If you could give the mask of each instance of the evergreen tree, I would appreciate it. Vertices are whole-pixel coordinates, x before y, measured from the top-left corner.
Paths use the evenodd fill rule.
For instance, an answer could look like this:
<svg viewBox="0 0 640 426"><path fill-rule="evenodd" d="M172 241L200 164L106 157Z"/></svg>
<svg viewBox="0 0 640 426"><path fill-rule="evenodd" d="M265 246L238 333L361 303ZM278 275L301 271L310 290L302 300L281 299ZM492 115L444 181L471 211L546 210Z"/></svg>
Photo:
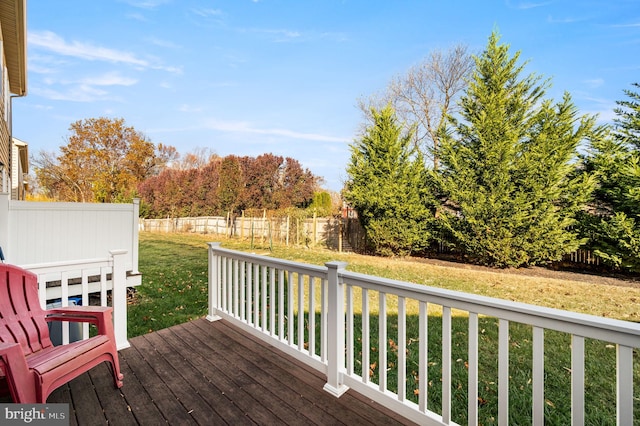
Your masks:
<svg viewBox="0 0 640 426"><path fill-rule="evenodd" d="M598 186L594 194L596 210L589 214L585 214L581 220L581 228L584 234L589 240L588 247L607 263L613 266L640 272L640 101L640 95L629 90L623 91L630 99L616 102L619 107L614 110L617 116L614 120L614 130L611 135L593 140L585 162L587 170L598 178ZM635 87L640 87L636 82Z"/></svg>
<svg viewBox="0 0 640 426"><path fill-rule="evenodd" d="M614 120L616 131L616 138L624 144L628 145L629 148L637 153L640 152L640 94L631 90L625 89L624 93L630 99L617 101L618 108L613 109L617 116ZM640 83L633 83L632 86L640 89Z"/></svg>
<svg viewBox="0 0 640 426"><path fill-rule="evenodd" d="M476 69L467 91L461 100L460 119L450 117L442 136L441 158L442 168L438 178L446 199L439 216L443 225L453 236L456 248L478 262L502 267L540 264L559 259L581 245L576 232L571 230L576 214L588 200L595 181L583 173L576 173L577 147L582 140L591 136L595 129L595 118L579 117L568 93L556 104L543 99L548 83L533 74L521 79L524 64L518 65L519 53L509 56L509 45L499 44L499 36L494 32L490 37L486 50L476 59Z"/></svg>
<svg viewBox="0 0 640 426"><path fill-rule="evenodd" d="M347 168L348 178L343 196L357 212L360 221L364 228L369 242L376 253L383 255L407 255L424 250L431 241L431 227L434 221L433 202L429 202L426 186L427 175L422 155L412 142L412 134L403 134L402 127L397 121L393 108L389 105L379 111L372 109L372 123L365 131L362 137L351 145L351 159Z"/></svg>

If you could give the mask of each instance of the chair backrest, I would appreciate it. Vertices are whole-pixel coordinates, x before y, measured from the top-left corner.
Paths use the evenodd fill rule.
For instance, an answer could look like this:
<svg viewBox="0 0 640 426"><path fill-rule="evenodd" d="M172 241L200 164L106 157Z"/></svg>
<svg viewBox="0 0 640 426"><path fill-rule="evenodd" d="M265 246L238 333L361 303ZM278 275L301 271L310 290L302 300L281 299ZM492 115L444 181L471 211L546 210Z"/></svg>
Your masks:
<svg viewBox="0 0 640 426"><path fill-rule="evenodd" d="M0 341L5 343L14 342L20 344L25 356L53 346L49 336L49 330L45 319L46 313L42 308L38 297L37 278L35 274L13 265L0 264Z"/></svg>

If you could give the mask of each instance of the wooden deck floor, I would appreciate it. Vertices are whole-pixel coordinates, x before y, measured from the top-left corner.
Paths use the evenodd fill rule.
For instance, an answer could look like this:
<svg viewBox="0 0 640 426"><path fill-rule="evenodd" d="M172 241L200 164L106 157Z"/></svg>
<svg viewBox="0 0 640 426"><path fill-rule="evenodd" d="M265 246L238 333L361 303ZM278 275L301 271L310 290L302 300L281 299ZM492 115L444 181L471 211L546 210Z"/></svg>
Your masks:
<svg viewBox="0 0 640 426"><path fill-rule="evenodd" d="M322 389L326 381L314 370L224 321L208 322L204 318L195 321L131 339L131 347L120 352L121 369L125 376L123 389L118 390L113 387L108 367L104 363L50 394L48 402L70 403L71 425L158 425L162 424L239 425L249 424L270 425L284 424L293 425L396 425L413 423L351 391L336 399Z"/></svg>

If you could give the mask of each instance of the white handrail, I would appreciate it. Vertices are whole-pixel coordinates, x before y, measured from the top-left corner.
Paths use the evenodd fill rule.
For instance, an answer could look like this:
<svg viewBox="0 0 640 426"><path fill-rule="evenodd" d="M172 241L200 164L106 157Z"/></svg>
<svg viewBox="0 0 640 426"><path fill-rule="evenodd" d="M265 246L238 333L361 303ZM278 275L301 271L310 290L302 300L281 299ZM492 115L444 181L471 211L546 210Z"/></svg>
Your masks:
<svg viewBox="0 0 640 426"><path fill-rule="evenodd" d="M46 307L48 301L60 299L60 305L64 307L68 306L70 297L77 296L81 297L81 305L90 306L89 294L99 294L99 306L113 306L113 315L114 331L118 350L130 347L127 336L127 291L126 260L127 250L110 250L108 259L92 259L25 265L20 266L38 275L39 296L42 307ZM63 322L61 343L68 344L70 339L68 322ZM85 339L89 337L89 323L84 323L80 338ZM59 285L52 286L47 284L59 281ZM111 300L110 302L107 291L111 291ZM98 278L90 281L90 277Z"/></svg>
<svg viewBox="0 0 640 426"><path fill-rule="evenodd" d="M479 317L497 318L499 334L495 349L498 363L497 418L499 424L509 424L509 382L510 322L532 326L532 423L543 425L545 404L544 335L548 329L571 335L571 424L583 424L585 417L585 358L584 339L598 339L616 346L617 424L633 424L633 407L634 349L640 348L640 324L514 302L355 273L345 270L346 263L330 262L323 267L224 249L217 243L209 243L209 320L226 319L328 375L325 390L338 397L350 388L421 424L452 424L452 377L452 330L453 312L464 311L468 321L468 375L466 407L469 425L478 423ZM440 306L442 318L441 340L442 360L442 405L434 411L427 403L428 341L432 331L427 326L429 306ZM418 304L419 333L411 339L419 340L418 403L410 401L405 390L407 370L405 353L407 346L406 305L411 302ZM379 348L376 348L379 374L377 384L369 376L371 342L370 329L373 309L377 309ZM362 336L362 355L355 353L354 294L357 290L362 296L361 318ZM388 297L397 300L398 341L387 344ZM387 363L390 350L397 351L398 391L388 389ZM320 347L315 347L315 315L320 317ZM361 362L362 375L357 375L354 366ZM373 296L378 298L377 306L370 302Z"/></svg>

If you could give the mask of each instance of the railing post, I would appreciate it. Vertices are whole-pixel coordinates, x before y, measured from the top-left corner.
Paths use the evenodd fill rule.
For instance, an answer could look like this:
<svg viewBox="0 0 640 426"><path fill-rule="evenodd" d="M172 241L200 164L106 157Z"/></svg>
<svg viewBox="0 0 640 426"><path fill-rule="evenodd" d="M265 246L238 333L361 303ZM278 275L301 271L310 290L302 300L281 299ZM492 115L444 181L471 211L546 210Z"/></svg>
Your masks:
<svg viewBox="0 0 640 426"><path fill-rule="evenodd" d="M133 201L132 224L132 273L139 273L138 266L139 268L139 255L138 251L139 243L139 228L140 224L139 220L140 200L139 198L134 198Z"/></svg>
<svg viewBox="0 0 640 426"><path fill-rule="evenodd" d="M328 269L327 282L328 280L328 317L327 326L328 346L327 350L328 354L327 359L328 364L327 369L327 382L324 386L324 390L338 398L350 388L342 383L342 375L345 368L345 317L344 294L344 286L340 280L339 276L339 272L345 268L348 263L342 262L334 261L324 264Z"/></svg>
<svg viewBox="0 0 640 426"><path fill-rule="evenodd" d="M116 346L118 350L124 349L130 346L127 336L127 294L126 263L125 256L128 250L110 250L109 252L113 259L112 280L112 299L113 313L114 331L116 342Z"/></svg>
<svg viewBox="0 0 640 426"><path fill-rule="evenodd" d="M215 249L221 246L221 242L209 242L208 259L208 315L205 317L210 321L215 321L221 319L221 317L217 315L218 300L218 296L220 285L219 263L220 257L215 253Z"/></svg>

